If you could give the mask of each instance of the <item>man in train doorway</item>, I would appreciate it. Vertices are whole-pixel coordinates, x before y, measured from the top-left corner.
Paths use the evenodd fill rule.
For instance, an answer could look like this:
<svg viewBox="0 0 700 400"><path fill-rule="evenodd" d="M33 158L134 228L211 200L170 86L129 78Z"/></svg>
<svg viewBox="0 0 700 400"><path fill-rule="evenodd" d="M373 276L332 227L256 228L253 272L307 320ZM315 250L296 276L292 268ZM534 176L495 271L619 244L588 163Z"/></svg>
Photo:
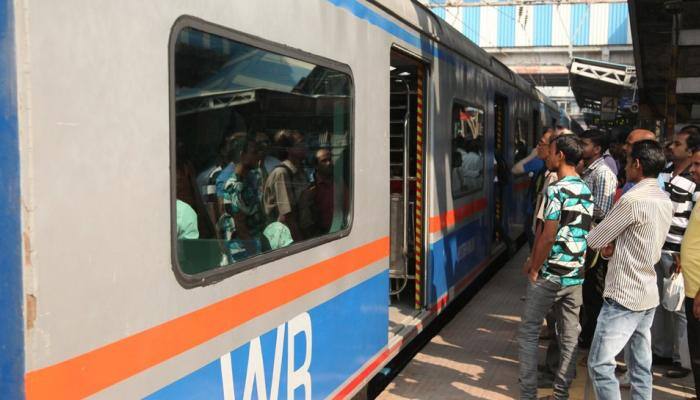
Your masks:
<svg viewBox="0 0 700 400"><path fill-rule="evenodd" d="M545 202L543 230L535 242L532 256L526 263L526 269L530 283L519 333L520 383L521 399L537 399L537 373L538 337L542 321L553 304L557 312L557 339L560 349L559 365L556 372L553 386L555 399L567 399L569 386L575 372L576 349L579 332L579 312L582 301L583 266L586 249L586 236L591 224L594 206L591 191L585 183L576 173L575 169L582 157L583 147L582 140L572 134L556 137L549 145L549 153L546 163L548 170L557 172L559 180L548 187Z"/></svg>

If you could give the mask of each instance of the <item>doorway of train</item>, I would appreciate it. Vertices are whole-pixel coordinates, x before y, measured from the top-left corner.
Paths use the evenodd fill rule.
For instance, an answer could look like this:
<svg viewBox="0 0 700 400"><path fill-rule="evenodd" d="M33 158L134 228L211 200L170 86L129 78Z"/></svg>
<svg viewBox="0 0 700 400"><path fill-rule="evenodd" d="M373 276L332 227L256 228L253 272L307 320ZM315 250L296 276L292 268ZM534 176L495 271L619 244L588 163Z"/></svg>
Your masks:
<svg viewBox="0 0 700 400"><path fill-rule="evenodd" d="M424 138L426 93L424 89L426 84L427 68L424 62L396 49L391 49L389 74L390 82L390 144L389 148L390 194L390 287L390 331L396 334L403 326L406 319L411 318L423 308L425 287L424 250L424 166L425 142Z"/></svg>
<svg viewBox="0 0 700 400"><path fill-rule="evenodd" d="M507 191L509 176L507 164L506 149L507 145L506 140L508 136L508 98L502 95L496 94L494 97L494 111L493 115L494 137L494 165L493 206L492 221L493 225L492 236L493 245L491 250L495 251L503 245L509 246L508 234L506 229L507 223L506 208L508 191Z"/></svg>

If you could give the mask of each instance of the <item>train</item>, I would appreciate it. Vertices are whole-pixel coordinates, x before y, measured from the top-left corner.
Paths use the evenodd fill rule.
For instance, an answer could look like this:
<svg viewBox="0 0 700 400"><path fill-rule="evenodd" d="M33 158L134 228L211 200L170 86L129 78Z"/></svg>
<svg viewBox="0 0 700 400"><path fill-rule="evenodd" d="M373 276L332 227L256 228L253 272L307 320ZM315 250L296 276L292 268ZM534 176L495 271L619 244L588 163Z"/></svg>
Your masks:
<svg viewBox="0 0 700 400"><path fill-rule="evenodd" d="M509 168L533 148L542 129L558 124L561 116L556 104L417 1L391 0L223 1L14 1L0 0L0 100L3 141L0 174L5 185L0 201L3 219L0 343L0 390L4 398L293 399L360 397L369 381L481 275L495 268L494 260L514 249L526 228L528 177L511 177Z"/></svg>

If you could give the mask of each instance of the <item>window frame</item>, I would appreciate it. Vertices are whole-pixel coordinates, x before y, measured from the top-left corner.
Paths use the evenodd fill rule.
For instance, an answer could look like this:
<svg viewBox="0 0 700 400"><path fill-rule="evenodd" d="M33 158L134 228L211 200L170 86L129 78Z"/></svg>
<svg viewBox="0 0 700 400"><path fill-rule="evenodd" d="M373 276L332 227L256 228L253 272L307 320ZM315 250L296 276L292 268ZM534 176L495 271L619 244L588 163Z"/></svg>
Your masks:
<svg viewBox="0 0 700 400"><path fill-rule="evenodd" d="M484 119L482 123L482 152L483 156L482 173L482 184L481 188L455 194L451 186L450 190L453 200L458 200L482 191L484 190L483 182L485 181L486 161L486 150L487 146L486 139L486 109L479 104L479 103L467 101L460 98L454 97L452 100L452 106L450 110L450 127L449 136L450 140L449 143L450 149L449 153L450 169L450 184L452 181L452 161L453 150L452 146L454 124L452 119L455 105L471 107L479 109L482 113Z"/></svg>
<svg viewBox="0 0 700 400"><path fill-rule="evenodd" d="M169 113L170 209L170 231L171 267L178 282L183 288L188 289L211 285L243 272L260 267L275 261L348 236L352 230L354 222L355 188L355 154L357 150L355 143L355 80L350 66L333 60L229 28L188 15L183 15L176 20L171 29L168 46L168 95ZM187 28L195 29L205 33L241 43L262 50L334 70L346 74L350 79L349 126L348 148L350 152L348 159L349 178L347 184L349 195L349 201L347 219L347 227L336 232L309 239L278 249L259 254L245 260L192 275L184 273L180 266L178 258L176 198L176 141L177 137L176 124L175 75L175 48L180 33Z"/></svg>

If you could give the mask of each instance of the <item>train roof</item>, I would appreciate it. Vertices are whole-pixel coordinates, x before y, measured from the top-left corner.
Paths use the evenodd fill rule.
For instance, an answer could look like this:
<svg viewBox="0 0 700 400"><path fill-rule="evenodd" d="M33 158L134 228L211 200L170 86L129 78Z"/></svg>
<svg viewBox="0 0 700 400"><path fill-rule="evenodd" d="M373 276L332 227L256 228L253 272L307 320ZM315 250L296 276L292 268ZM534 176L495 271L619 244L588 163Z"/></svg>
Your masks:
<svg viewBox="0 0 700 400"><path fill-rule="evenodd" d="M534 99L541 102L554 109L558 109L557 104L545 96L533 85L515 73L499 60L482 49L445 21L437 16L427 7L416 0L407 1L403 0L367 0L371 3L379 7L401 21L424 34L445 47L461 55L505 81L527 93Z"/></svg>

